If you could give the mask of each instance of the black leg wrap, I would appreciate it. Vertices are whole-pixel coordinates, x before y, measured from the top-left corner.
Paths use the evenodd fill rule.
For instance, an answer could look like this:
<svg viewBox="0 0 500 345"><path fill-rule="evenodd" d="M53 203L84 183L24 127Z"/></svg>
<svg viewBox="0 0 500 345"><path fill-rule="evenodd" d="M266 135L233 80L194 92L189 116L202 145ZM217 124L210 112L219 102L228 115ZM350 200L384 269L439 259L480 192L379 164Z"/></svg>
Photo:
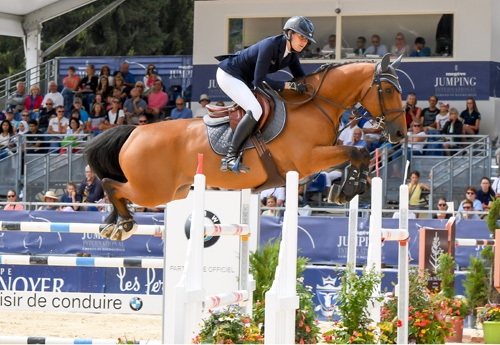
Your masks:
<svg viewBox="0 0 500 345"><path fill-rule="evenodd" d="M364 164L361 164L360 169L361 167L361 171L359 177L359 181L358 194L360 194L364 193L367 187L367 178L369 173L368 166Z"/></svg>

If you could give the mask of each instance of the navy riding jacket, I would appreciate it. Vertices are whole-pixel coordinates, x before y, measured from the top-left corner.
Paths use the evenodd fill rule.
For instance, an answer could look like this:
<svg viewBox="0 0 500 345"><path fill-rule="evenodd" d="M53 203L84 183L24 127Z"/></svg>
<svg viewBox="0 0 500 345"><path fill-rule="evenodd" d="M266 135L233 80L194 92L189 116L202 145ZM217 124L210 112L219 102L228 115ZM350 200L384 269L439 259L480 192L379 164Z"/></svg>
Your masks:
<svg viewBox="0 0 500 345"><path fill-rule="evenodd" d="M288 66L294 78L301 77L305 75L299 60L298 54L294 53L289 53L284 59L283 57L286 50L286 38L283 34L271 37L268 37L236 54L216 57L220 62L219 67L226 72L244 82L251 88L254 86L262 88L262 82L265 81L274 89L278 91L284 90L285 82L274 80L267 78L267 74L276 72Z"/></svg>

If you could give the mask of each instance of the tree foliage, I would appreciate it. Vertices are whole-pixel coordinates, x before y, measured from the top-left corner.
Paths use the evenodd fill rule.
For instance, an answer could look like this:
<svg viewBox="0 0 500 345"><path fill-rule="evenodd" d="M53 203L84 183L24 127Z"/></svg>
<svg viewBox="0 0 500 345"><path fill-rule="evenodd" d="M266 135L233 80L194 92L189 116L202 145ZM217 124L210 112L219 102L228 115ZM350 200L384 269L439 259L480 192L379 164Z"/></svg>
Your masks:
<svg viewBox="0 0 500 345"><path fill-rule="evenodd" d="M143 55L192 55L193 36L194 0L145 0L143 1L126 1L100 19L95 23L81 32L47 57L46 60L61 56L120 56ZM111 4L115 0L101 0L55 18L43 24L42 35L42 51L47 49ZM22 39L4 36L0 36L0 79L24 69L24 52Z"/></svg>

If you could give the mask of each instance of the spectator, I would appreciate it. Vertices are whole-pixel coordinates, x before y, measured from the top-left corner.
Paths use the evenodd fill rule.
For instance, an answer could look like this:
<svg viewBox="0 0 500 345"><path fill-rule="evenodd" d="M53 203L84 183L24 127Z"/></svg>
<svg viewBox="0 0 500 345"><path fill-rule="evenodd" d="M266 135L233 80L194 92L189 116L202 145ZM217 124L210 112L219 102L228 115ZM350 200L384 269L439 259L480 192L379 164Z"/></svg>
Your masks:
<svg viewBox="0 0 500 345"><path fill-rule="evenodd" d="M40 115L38 118L38 129L39 129L44 133L48 132L47 131L47 127L49 126L49 122L52 118L56 117L56 109L54 106L54 102L49 98L45 104L45 108L40 109Z"/></svg>
<svg viewBox="0 0 500 345"><path fill-rule="evenodd" d="M95 96L94 99L94 103L93 101L91 108L90 106L90 110L92 108L94 104L99 103L105 107L107 103L106 101L107 97L105 99L102 94L98 91ZM90 116L90 111L89 114Z"/></svg>
<svg viewBox="0 0 500 345"><path fill-rule="evenodd" d="M9 203L2 209L5 210L24 210L24 206L21 204L9 204L17 202L17 194L15 190L11 189L7 192L7 200Z"/></svg>
<svg viewBox="0 0 500 345"><path fill-rule="evenodd" d="M440 109L436 107L438 100L437 96L431 95L428 100L429 104L429 107L423 109L421 113L420 120L423 126L423 130L428 134L437 134L441 133L436 129L436 116L440 113Z"/></svg>
<svg viewBox="0 0 500 345"><path fill-rule="evenodd" d="M338 137L338 144L340 145L344 145L344 143L348 143L348 142L352 141L353 133L355 128L359 129L358 125L359 121L353 113L350 113L349 120L349 125L348 127L344 127ZM362 136L361 140L362 138L363 140L363 134Z"/></svg>
<svg viewBox="0 0 500 345"><path fill-rule="evenodd" d="M56 111L57 117L51 119L49 122L47 133L52 135L57 134L57 136L51 136L50 139L51 142L50 147L60 147L60 142L63 138L67 131L67 128L69 124L69 120L64 116L65 111L63 106L57 106Z"/></svg>
<svg viewBox="0 0 500 345"><path fill-rule="evenodd" d="M375 34L371 36L372 42L372 46L368 47L365 52L366 55L376 55L380 57L384 56L387 52L387 48L385 45L381 44L381 40L379 35Z"/></svg>
<svg viewBox="0 0 500 345"><path fill-rule="evenodd" d="M405 57L409 56L411 50L410 49L409 45L407 45L403 33L400 32L396 34L395 39L395 43L391 48L391 55L395 56L399 56L402 55Z"/></svg>
<svg viewBox="0 0 500 345"><path fill-rule="evenodd" d="M32 85L30 88L30 95L26 98L24 106L24 110L25 110L29 111L29 115L30 119L38 119L39 116L39 112L41 108L43 99L44 97L38 93L41 91L37 85Z"/></svg>
<svg viewBox="0 0 500 345"><path fill-rule="evenodd" d="M27 138L25 148L25 152L28 154L38 154L45 153L45 148L44 150L45 144L45 138L42 131L38 129L38 122L35 120L31 120L28 122L29 128L29 132L26 134L34 135Z"/></svg>
<svg viewBox="0 0 500 345"><path fill-rule="evenodd" d="M447 103L439 102L440 112L436 115L435 124L435 128L440 131L441 131L444 126L448 120L448 111L450 106L449 103Z"/></svg>
<svg viewBox="0 0 500 345"><path fill-rule="evenodd" d="M143 115L147 107L147 103L139 97L139 92L137 88L133 88L130 92L130 98L125 101L123 108L125 115L126 119L126 123L130 125L134 124L138 124L138 119L140 115Z"/></svg>
<svg viewBox="0 0 500 345"><path fill-rule="evenodd" d="M425 47L425 39L422 37L417 37L415 40L415 45L411 53L410 52L410 57L427 57L431 56L431 51L429 47Z"/></svg>
<svg viewBox="0 0 500 345"><path fill-rule="evenodd" d="M21 121L17 122L16 127L16 131L19 132L19 128L22 121L26 121L25 128L27 128L27 123L30 119L30 112L27 110L23 110L21 113Z"/></svg>
<svg viewBox="0 0 500 345"><path fill-rule="evenodd" d="M323 47L322 52L323 53L325 57L335 58L336 51L336 35L334 34L330 34L328 40L328 44L327 44Z"/></svg>
<svg viewBox="0 0 500 345"><path fill-rule="evenodd" d="M11 153L10 150L16 145L12 143L12 139L15 135L14 128L11 123L11 122L7 120L3 120L1 123L0 142L0 159L5 157Z"/></svg>
<svg viewBox="0 0 500 345"><path fill-rule="evenodd" d="M107 65L103 65L101 68L99 75L99 77L104 76L105 76L108 78L108 82L111 87L114 87L114 78L111 74L110 67Z"/></svg>
<svg viewBox="0 0 500 345"><path fill-rule="evenodd" d="M138 117L138 125L140 126L148 124L148 120L146 115L143 114Z"/></svg>
<svg viewBox="0 0 500 345"><path fill-rule="evenodd" d="M93 64L86 65L86 75L81 81L79 90L84 96L88 104L92 104L94 99L95 94L99 83L99 78L95 74L95 69Z"/></svg>
<svg viewBox="0 0 500 345"><path fill-rule="evenodd" d="M77 194L81 197L82 203L94 203L100 200L104 195L100 180L95 176L95 174L87 164L85 171L86 179L82 181L78 189L78 193ZM84 211L97 211L97 208L92 206L88 207L86 206L81 209Z"/></svg>
<svg viewBox="0 0 500 345"><path fill-rule="evenodd" d="M82 123L84 133L90 133L90 127L89 114L82 106L82 99L78 97L75 97L73 102L73 106L72 112L74 111L73 110L77 110L79 115L78 118Z"/></svg>
<svg viewBox="0 0 500 345"><path fill-rule="evenodd" d="M121 106L120 98L116 97L114 97L112 103L113 107L107 112L103 121L100 126L100 129L103 131L113 127L122 125L124 121L125 115L123 111L120 106Z"/></svg>
<svg viewBox="0 0 500 345"><path fill-rule="evenodd" d="M73 102L74 94L80 86L81 82L80 76L75 74L76 70L74 66L68 66L68 76L63 79L63 85L64 87L61 93L64 99L65 115L68 118L71 109L71 105Z"/></svg>
<svg viewBox="0 0 500 345"><path fill-rule="evenodd" d="M415 93L409 93L407 97L406 108L405 106L406 118L406 122L408 127L415 121L419 122L420 123L421 112L422 112L421 108L417 107L417 98Z"/></svg>
<svg viewBox="0 0 500 345"><path fill-rule="evenodd" d="M208 115L208 109L207 111L206 106L210 103L210 99L208 95L206 94L201 94L199 101L199 103L201 106L201 108L197 109L195 113L195 117L198 118L203 118L207 113Z"/></svg>
<svg viewBox="0 0 500 345"><path fill-rule="evenodd" d="M17 147L20 147L22 152L25 150L26 136L25 136L29 131L28 121L22 120L19 122L19 126L18 135L14 137L12 142L15 143ZM22 115L29 119L29 114L25 114L27 115Z"/></svg>
<svg viewBox="0 0 500 345"><path fill-rule="evenodd" d="M149 64L147 69L146 74L143 79L144 91L147 92L153 87L154 83L155 80L159 80L162 81L162 78L157 74L159 74L157 69L153 64Z"/></svg>
<svg viewBox="0 0 500 345"><path fill-rule="evenodd" d="M492 184L490 179L487 177L482 177L480 183L480 188L477 192L477 198L482 204L483 210L485 211L489 211L492 205L495 198L495 193L492 188Z"/></svg>
<svg viewBox="0 0 500 345"><path fill-rule="evenodd" d="M481 115L478 110L475 100L472 96L467 99L467 109L460 114L460 118L463 123L463 134L478 134L480 121L481 119Z"/></svg>
<svg viewBox="0 0 500 345"><path fill-rule="evenodd" d="M273 188L265 190L260 193L261 202L261 206L264 206L266 202L268 196L272 196L271 195L276 197L276 205L279 207L283 206L283 205L285 201L285 188L281 187L277 187L279 188Z"/></svg>
<svg viewBox="0 0 500 345"><path fill-rule="evenodd" d="M447 200L443 197L442 197L438 199L437 205L438 213L434 213L432 217L434 219L449 219L452 215L451 213L447 213L448 207Z"/></svg>
<svg viewBox="0 0 500 345"><path fill-rule="evenodd" d="M156 122L158 119L163 109L168 101L168 95L162 91L162 83L160 80L156 80L153 85L153 91L148 97L148 106L145 114L151 115L150 122Z"/></svg>
<svg viewBox="0 0 500 345"><path fill-rule="evenodd" d="M148 101L148 96L144 91L145 86L144 86L143 82L139 81L135 84L135 88L138 90L139 96L142 99L147 103Z"/></svg>
<svg viewBox="0 0 500 345"><path fill-rule="evenodd" d="M462 126L462 122L458 120L458 110L455 108L451 108L448 118L448 120L444 125L441 131L441 133L447 136L450 135L454 137L445 137L443 145L445 155L450 156L450 149L451 149L457 146L457 142L462 139L456 137L456 135L460 135L463 133Z"/></svg>
<svg viewBox="0 0 500 345"><path fill-rule="evenodd" d="M192 118L193 116L191 109L185 107L185 102L183 98L179 96L176 100L176 108L172 109L170 116L172 120L184 118L182 119Z"/></svg>
<svg viewBox="0 0 500 345"><path fill-rule="evenodd" d="M84 140L82 135L84 131L84 127L81 121L76 117L70 117L68 128L65 136L61 143L62 148L60 153L66 153L68 147L71 147L74 154L80 151L80 149L74 148L79 145L78 140Z"/></svg>
<svg viewBox="0 0 500 345"><path fill-rule="evenodd" d="M420 173L415 170L410 173L410 182L408 186L409 200L409 210L421 210L420 202L422 189L430 191L430 187L422 182L419 181L420 177ZM416 218L420 217L416 213Z"/></svg>
<svg viewBox="0 0 500 345"><path fill-rule="evenodd" d="M74 182L71 181L67 183L66 192L66 194L63 194L60 199L61 204L62 203L78 203L82 202L81 195L77 194L77 188ZM76 205L71 205L73 206L66 206L71 208L72 210L77 211L80 207ZM60 207L61 211L65 208L62 204Z"/></svg>
<svg viewBox="0 0 500 345"><path fill-rule="evenodd" d="M54 191L49 190L49 191L46 192L44 196L41 197L41 201L45 203L54 203L58 201L60 199L55 195ZM48 204L50 205L44 205L39 207L38 210L46 210L55 211L59 208L55 205Z"/></svg>
<svg viewBox="0 0 500 345"><path fill-rule="evenodd" d="M6 120L10 122L13 128L14 134L16 134L19 123L14 117L14 113L12 109L8 109L6 112L5 117L6 115Z"/></svg>
<svg viewBox="0 0 500 345"><path fill-rule="evenodd" d="M363 147L368 149L367 144L364 140L361 139L363 134L363 132L360 128L356 126L353 130L352 133L352 137L350 142L346 143L346 146L350 146Z"/></svg>
<svg viewBox="0 0 500 345"><path fill-rule="evenodd" d="M100 103L94 103L94 104L89 115L89 123L90 121L89 128L91 133L95 136L103 132L100 128L101 124L104 120L105 119L106 111L104 105Z"/></svg>
<svg viewBox="0 0 500 345"><path fill-rule="evenodd" d="M51 81L50 83L49 81L49 92L45 95L42 103L42 107L46 107L46 103L49 98L53 102L53 107L62 106L64 105L64 99L62 95L56 90L58 90L58 86L56 82L55 81Z"/></svg>
<svg viewBox="0 0 500 345"><path fill-rule="evenodd" d="M359 56L360 56L364 55L366 50L365 46L366 42L366 38L363 36L359 36L357 39L356 44L356 48L354 49L354 53Z"/></svg>
<svg viewBox="0 0 500 345"><path fill-rule="evenodd" d="M97 88L96 95L100 93L103 100L108 98L107 97L112 94L113 87L109 84L109 80L107 76L103 75L99 77L99 83Z"/></svg>
<svg viewBox="0 0 500 345"><path fill-rule="evenodd" d="M467 199L466 199L461 202L461 204L462 210L458 210L461 212L472 212L473 210L473 202ZM462 219L467 220L478 220L480 219L479 215L478 215L474 213L465 213L463 214L462 215Z"/></svg>
<svg viewBox="0 0 500 345"><path fill-rule="evenodd" d="M115 78L115 85L114 89L118 89L120 91L120 95L122 104L129 96L129 95L131 88L130 88L126 85L125 84L124 78L120 75L117 75ZM115 93L113 93L113 96L115 96Z"/></svg>
<svg viewBox="0 0 500 345"><path fill-rule="evenodd" d="M281 216L281 212L279 210L273 209L269 209L262 212L262 215L275 217L279 217ZM276 196L272 195L266 197L266 202L265 206L268 207L276 207L277 203L277 201Z"/></svg>
<svg viewBox="0 0 500 345"><path fill-rule="evenodd" d="M470 201L473 207L474 212L475 211L483 211L483 207L481 201L477 200L476 198L477 192L475 187L473 186L468 186L466 189L466 200ZM458 208L459 213L460 212L464 211L463 205L463 201L462 201Z"/></svg>
<svg viewBox="0 0 500 345"><path fill-rule="evenodd" d="M135 86L136 80L135 76L129 70L129 63L127 62L123 62L121 65L121 74L124 80L124 84L129 88L129 90Z"/></svg>
<svg viewBox="0 0 500 345"><path fill-rule="evenodd" d="M374 118L370 117L363 125L362 130L364 134L364 140L366 141L368 148L370 152L374 150L379 147L382 133L383 129Z"/></svg>
<svg viewBox="0 0 500 345"><path fill-rule="evenodd" d="M6 104L7 110L12 110L15 115L17 116L17 114L21 112L24 108L25 103L26 99L28 96L28 94L26 94L26 88L24 83L22 82L18 82L17 85L17 90L11 94L7 100ZM19 119L17 120L20 120L20 116Z"/></svg>
<svg viewBox="0 0 500 345"><path fill-rule="evenodd" d="M411 129L408 133L407 138L408 136L407 155L408 159L410 159L412 155L419 156L423 155L423 151L425 144L426 136L425 132L421 130L422 125L417 120L411 124ZM394 153L393 158L394 159L401 156L403 152L402 153L402 148ZM400 142L403 143L403 140Z"/></svg>

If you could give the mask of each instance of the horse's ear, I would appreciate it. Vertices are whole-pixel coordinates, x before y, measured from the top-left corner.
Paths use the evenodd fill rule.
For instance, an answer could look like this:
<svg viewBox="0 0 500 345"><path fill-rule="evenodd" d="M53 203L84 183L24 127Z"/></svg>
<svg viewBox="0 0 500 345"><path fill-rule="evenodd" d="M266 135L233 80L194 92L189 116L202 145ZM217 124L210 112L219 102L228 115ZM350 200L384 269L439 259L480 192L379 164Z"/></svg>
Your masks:
<svg viewBox="0 0 500 345"><path fill-rule="evenodd" d="M390 65L395 69L397 69L399 66L402 60L403 55L402 54Z"/></svg>
<svg viewBox="0 0 500 345"><path fill-rule="evenodd" d="M387 71L388 65L389 67L390 59L390 54L388 53L386 54L385 54L381 61L381 72L383 72Z"/></svg>

